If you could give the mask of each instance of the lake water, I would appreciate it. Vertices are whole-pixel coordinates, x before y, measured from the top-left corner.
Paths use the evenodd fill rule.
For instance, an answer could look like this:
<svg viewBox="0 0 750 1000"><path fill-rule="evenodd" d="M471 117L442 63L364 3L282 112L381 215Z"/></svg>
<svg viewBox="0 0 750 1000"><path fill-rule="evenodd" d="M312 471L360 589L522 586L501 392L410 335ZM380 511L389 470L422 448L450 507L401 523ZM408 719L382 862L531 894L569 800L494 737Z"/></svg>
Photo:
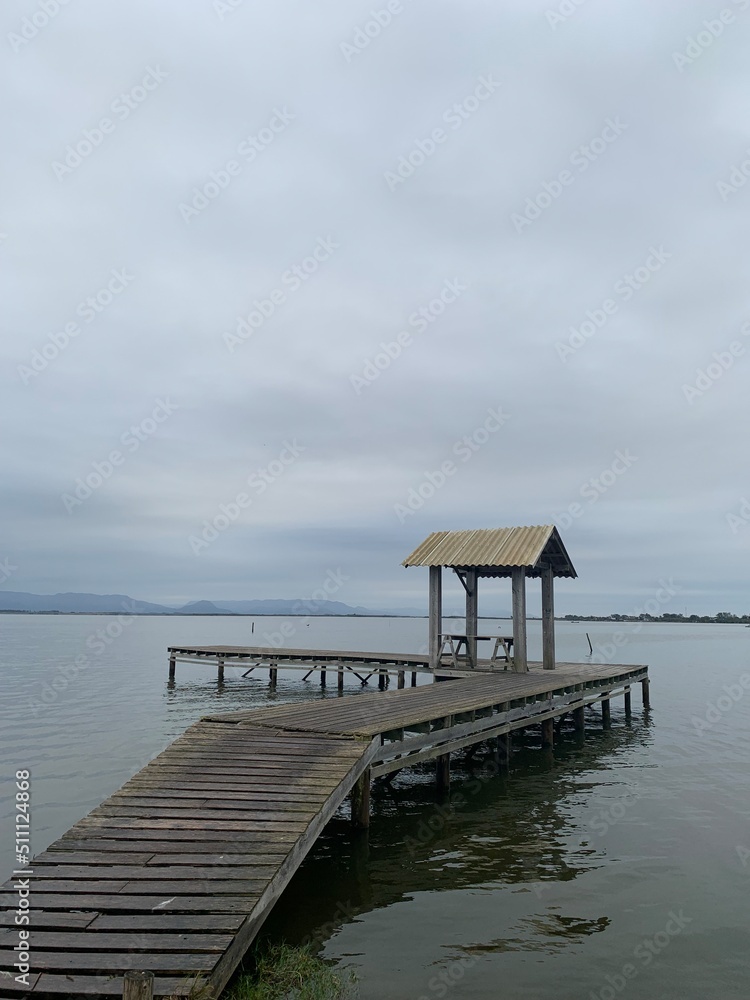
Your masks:
<svg viewBox="0 0 750 1000"><path fill-rule="evenodd" d="M601 732L592 710L583 749L568 734L551 754L540 751L536 734L517 739L509 776L497 776L490 756L455 760L450 801L437 802L431 768L402 772L391 785L375 784L370 833L355 837L342 817L331 824L270 918L267 930L295 942L312 938L324 956L355 972L362 1000L457 998L656 998L745 999L750 993L748 922L750 904L750 691L750 631L740 626L558 624L558 659L587 661L587 630L596 649L613 661L650 664L652 710L645 719L636 690L628 725L620 701L613 703L611 731ZM126 622L119 636L95 634L115 622L112 617L1 615L0 659L3 780L0 786L0 874L4 880L13 866L11 810L14 770L27 767L33 775L33 851L39 853L205 713L322 696L314 677L303 684L299 672L280 673L278 691L270 694L266 679L242 679L240 670L228 669L225 687L217 689L215 667L178 664L176 686L168 690L166 647L170 644L261 644L282 620L257 618L252 636L248 618L138 618ZM415 652L424 646L427 625L424 619L297 619L288 646ZM530 654L539 657L538 623L531 623ZM508 630L508 622L484 622L487 629ZM83 654L89 663L77 672L70 666ZM624 633L619 644L611 641L616 628Z"/></svg>

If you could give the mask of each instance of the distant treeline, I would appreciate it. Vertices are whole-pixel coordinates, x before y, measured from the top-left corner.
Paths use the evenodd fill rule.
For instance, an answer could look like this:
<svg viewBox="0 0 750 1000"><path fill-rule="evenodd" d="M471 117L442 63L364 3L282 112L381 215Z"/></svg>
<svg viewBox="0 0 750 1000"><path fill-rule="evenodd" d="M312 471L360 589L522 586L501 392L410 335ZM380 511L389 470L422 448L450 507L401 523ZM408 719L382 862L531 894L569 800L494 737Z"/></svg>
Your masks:
<svg viewBox="0 0 750 1000"><path fill-rule="evenodd" d="M638 615L612 614L605 616L566 614L561 620L572 621L635 622L647 621L652 622L702 623L724 624L728 623L741 624L750 624L750 614L740 616L727 612L721 612L714 616L692 614L688 615L669 613L656 616L645 613Z"/></svg>

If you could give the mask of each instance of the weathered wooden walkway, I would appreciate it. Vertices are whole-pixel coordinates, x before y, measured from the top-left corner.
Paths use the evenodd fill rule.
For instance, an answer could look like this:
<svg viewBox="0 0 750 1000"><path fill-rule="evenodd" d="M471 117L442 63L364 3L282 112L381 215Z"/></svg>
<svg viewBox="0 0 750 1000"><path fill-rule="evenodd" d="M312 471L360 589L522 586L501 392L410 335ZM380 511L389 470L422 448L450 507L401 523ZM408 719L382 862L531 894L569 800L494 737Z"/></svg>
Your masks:
<svg viewBox="0 0 750 1000"><path fill-rule="evenodd" d="M638 665L601 667L571 663L553 671L503 672L406 689L212 716L197 723L113 795L34 860L31 866L31 971L28 988L14 982L17 893L11 880L0 889L0 969L14 971L0 981L1 996L69 997L122 996L124 971L145 969L155 973L155 996L187 996L197 981L204 981L218 997L286 885L340 804L351 794L353 817L360 826L368 823L370 779L436 757L438 780L447 785L451 752L498 736L498 750L507 753L509 732L541 722L543 743L553 743L552 719L571 712L582 731L584 706L601 702L604 725L609 722L609 698L622 692L630 709L630 686L640 681L648 705L648 669Z"/></svg>

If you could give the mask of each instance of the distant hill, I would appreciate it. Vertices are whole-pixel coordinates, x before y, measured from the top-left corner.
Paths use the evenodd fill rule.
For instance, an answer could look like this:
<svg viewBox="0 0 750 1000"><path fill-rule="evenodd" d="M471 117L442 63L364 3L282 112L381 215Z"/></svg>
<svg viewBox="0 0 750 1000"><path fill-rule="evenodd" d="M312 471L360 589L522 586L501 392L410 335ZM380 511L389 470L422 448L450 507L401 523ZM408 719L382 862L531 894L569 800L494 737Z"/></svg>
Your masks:
<svg viewBox="0 0 750 1000"><path fill-rule="evenodd" d="M362 607L353 607L337 601L315 601L269 599L267 600L232 601L223 601L219 602L220 607L237 614L278 615L374 615L379 614Z"/></svg>
<svg viewBox="0 0 750 1000"><path fill-rule="evenodd" d="M126 595L101 595L85 593L61 593L53 595L44 595L0 590L0 612L50 612L87 614L100 613L104 614L211 615L234 614L248 615L373 616L384 614L404 615L425 613L415 609L375 611L359 606L354 607L337 601L287 600L276 599L266 600L222 601L218 603L204 600L191 602L181 607L171 607L133 599Z"/></svg>
<svg viewBox="0 0 750 1000"><path fill-rule="evenodd" d="M231 614L235 613L219 607L211 602L206 600L190 603L179 609L176 613L184 615L221 615Z"/></svg>
<svg viewBox="0 0 750 1000"><path fill-rule="evenodd" d="M176 610L161 605L135 600L125 595L118 594L110 595L102 595L83 593L61 593L53 595L39 595L22 592L0 591L0 611L21 611L30 612L55 611L63 613L117 613L154 614L173 614Z"/></svg>

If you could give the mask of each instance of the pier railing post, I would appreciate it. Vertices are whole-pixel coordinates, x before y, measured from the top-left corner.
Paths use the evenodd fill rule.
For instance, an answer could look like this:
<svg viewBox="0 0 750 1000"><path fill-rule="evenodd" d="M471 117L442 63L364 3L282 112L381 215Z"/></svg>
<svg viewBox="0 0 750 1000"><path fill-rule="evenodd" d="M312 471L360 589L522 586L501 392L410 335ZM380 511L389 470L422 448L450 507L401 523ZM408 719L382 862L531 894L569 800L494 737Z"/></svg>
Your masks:
<svg viewBox="0 0 750 1000"><path fill-rule="evenodd" d="M147 972L135 972L131 971L124 974L123 983L123 1000L153 1000L154 982L154 973L149 971Z"/></svg>

